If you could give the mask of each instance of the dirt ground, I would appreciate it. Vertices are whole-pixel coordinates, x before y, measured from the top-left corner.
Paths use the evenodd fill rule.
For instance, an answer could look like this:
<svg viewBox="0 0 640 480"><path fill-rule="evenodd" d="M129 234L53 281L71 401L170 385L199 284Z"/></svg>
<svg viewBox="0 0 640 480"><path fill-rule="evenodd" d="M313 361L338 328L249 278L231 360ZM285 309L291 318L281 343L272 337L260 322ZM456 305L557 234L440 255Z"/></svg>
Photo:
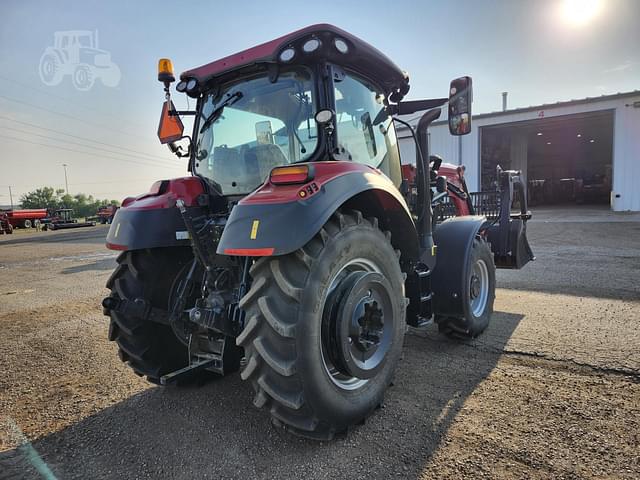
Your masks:
<svg viewBox="0 0 640 480"><path fill-rule="evenodd" d="M601 212L594 215L542 211L529 226L529 238L538 259L521 271L499 271L494 317L488 330L476 340L462 343L442 338L433 328L406 334L404 353L394 386L388 391L384 405L367 422L332 442L318 443L299 439L272 427L266 413L253 408L251 389L238 375L184 388L163 388L147 385L118 360L115 345L107 341L107 321L98 305L107 292L103 287L115 263L115 254L104 249L105 227L60 232L22 233L0 239L0 478L402 478L623 478L640 479L640 218Z"/></svg>

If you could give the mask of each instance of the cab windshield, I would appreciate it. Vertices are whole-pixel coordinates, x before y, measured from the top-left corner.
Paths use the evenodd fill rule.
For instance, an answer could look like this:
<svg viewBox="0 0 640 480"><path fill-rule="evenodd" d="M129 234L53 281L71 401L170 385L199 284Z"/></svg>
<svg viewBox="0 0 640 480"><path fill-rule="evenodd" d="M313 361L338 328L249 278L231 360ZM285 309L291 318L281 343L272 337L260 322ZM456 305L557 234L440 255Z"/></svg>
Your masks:
<svg viewBox="0 0 640 480"><path fill-rule="evenodd" d="M303 67L280 73L276 81L272 82L267 75L238 81L224 86L218 91L206 95L199 113L200 117L197 132L194 172L212 182L223 195L236 195L249 193L262 184L273 167L306 160L312 155L317 145L317 132L314 119L314 93L312 73Z"/></svg>

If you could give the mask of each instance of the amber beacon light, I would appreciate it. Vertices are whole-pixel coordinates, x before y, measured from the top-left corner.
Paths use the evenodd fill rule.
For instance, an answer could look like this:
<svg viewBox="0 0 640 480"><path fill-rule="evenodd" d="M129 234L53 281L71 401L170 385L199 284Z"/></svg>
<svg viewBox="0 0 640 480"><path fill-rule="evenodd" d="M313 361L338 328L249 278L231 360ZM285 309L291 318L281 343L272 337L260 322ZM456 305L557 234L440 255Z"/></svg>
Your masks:
<svg viewBox="0 0 640 480"><path fill-rule="evenodd" d="M166 58L161 58L158 63L158 80L165 83L171 83L175 81L172 63L170 59Z"/></svg>

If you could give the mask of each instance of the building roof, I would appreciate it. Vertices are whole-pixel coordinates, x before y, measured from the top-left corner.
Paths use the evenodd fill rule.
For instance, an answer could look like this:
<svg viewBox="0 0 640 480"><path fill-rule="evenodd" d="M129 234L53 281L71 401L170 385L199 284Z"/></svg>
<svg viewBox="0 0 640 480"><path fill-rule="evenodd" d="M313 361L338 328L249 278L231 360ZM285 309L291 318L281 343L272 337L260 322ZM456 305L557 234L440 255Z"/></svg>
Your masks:
<svg viewBox="0 0 640 480"><path fill-rule="evenodd" d="M620 92L613 94L603 95L595 97L588 97L580 99L574 99L566 101L560 101L553 103L549 103L513 109L508 109L504 111L497 111L475 115L471 118L477 119L486 118L517 113L522 113L532 111L544 110L551 108L559 108L569 106L586 104L612 100L627 97L640 96L640 90L635 90L628 92Z"/></svg>
<svg viewBox="0 0 640 480"><path fill-rule="evenodd" d="M620 92L613 94L603 95L595 97L588 97L580 99L574 99L566 101L559 101L554 103L550 103L518 108L501 111L497 111L473 115L472 120L482 119L527 112L543 110L554 108L560 108L570 106L587 104L613 100L621 98L640 96L640 90L635 90L628 92ZM420 117L420 114L413 114L409 120L402 118L410 123L415 124ZM440 125L446 123L446 120L439 120L431 125ZM398 126L398 130L402 130L407 127L402 126Z"/></svg>

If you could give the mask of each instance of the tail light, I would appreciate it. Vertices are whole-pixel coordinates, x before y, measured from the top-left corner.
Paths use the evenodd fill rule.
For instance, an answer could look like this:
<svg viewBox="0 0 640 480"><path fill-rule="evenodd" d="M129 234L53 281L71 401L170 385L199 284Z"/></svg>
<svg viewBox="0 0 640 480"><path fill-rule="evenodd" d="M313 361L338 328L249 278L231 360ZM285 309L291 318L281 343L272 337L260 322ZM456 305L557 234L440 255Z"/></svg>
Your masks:
<svg viewBox="0 0 640 480"><path fill-rule="evenodd" d="M308 165L294 165L292 166L287 166L277 167L272 170L270 174L270 182L277 185L300 184L305 183L313 179L313 173L312 168Z"/></svg>

